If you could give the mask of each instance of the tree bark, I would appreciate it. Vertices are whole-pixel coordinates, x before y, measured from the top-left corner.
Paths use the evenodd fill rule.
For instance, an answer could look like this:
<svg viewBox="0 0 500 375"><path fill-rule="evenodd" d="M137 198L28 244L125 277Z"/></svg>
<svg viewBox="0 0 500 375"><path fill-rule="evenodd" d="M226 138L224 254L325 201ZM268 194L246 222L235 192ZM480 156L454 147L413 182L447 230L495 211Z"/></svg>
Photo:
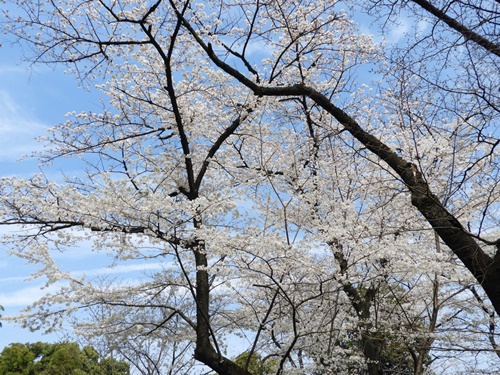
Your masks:
<svg viewBox="0 0 500 375"><path fill-rule="evenodd" d="M209 298L210 290L209 275L207 269L208 264L206 255L198 243L197 247L194 251L195 259L197 267L196 276L196 294L197 316L196 337L197 337L194 356L195 359L203 363L221 375L253 375L242 368L229 359L222 356L219 352L214 349L210 339L211 334L209 310Z"/></svg>
<svg viewBox="0 0 500 375"><path fill-rule="evenodd" d="M341 287L349 298L352 306L356 313L360 321L361 331L361 339L363 355L367 361L367 367L368 375L384 375L383 365L380 360L383 342L379 337L374 336L373 327L370 310L377 291L373 286L368 287L364 292L358 288L354 287L351 283L346 283ZM330 245L332 247L335 258L339 264L341 274L344 275L347 273L348 264L340 248L340 243L331 242Z"/></svg>

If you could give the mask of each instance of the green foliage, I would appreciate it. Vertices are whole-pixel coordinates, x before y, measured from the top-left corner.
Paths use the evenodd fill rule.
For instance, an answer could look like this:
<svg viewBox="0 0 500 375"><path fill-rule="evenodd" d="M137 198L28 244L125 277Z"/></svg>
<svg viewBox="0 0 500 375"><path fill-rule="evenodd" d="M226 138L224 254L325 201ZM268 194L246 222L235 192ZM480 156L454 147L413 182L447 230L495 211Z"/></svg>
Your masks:
<svg viewBox="0 0 500 375"><path fill-rule="evenodd" d="M248 366L247 370L253 374L258 375L266 375L271 373L273 368L269 363L264 363L260 354L256 353L252 353L251 358L249 352L242 352L239 356L235 358L234 362L238 365L244 368L248 361Z"/></svg>
<svg viewBox="0 0 500 375"><path fill-rule="evenodd" d="M245 368L248 360L248 366L247 370L251 373L255 375L266 375L274 373L278 365L277 361L270 359L262 359L261 355L253 352L249 360L250 353L246 351L241 354L235 358L234 362L243 368Z"/></svg>
<svg viewBox="0 0 500 375"><path fill-rule="evenodd" d="M275 374L277 369L278 369L279 363L276 359L270 358L265 358L263 359L261 355L257 353L253 353L248 363L247 371L254 375L268 375ZM250 352L246 351L236 357L234 360L235 363L242 368L245 368L248 359L250 355ZM210 375L218 375L213 373Z"/></svg>
<svg viewBox="0 0 500 375"><path fill-rule="evenodd" d="M25 344L15 343L10 345L3 350L0 355L0 375L52 375L56 374L61 375L130 375L129 365L125 362L110 358L101 358L95 349L90 346L80 349L77 343L64 342L51 344L47 343L38 342Z"/></svg>
<svg viewBox="0 0 500 375"><path fill-rule="evenodd" d="M30 375L34 372L28 371L36 358L33 352L26 346L22 344L15 343L4 349L1 354L0 359L0 375Z"/></svg>

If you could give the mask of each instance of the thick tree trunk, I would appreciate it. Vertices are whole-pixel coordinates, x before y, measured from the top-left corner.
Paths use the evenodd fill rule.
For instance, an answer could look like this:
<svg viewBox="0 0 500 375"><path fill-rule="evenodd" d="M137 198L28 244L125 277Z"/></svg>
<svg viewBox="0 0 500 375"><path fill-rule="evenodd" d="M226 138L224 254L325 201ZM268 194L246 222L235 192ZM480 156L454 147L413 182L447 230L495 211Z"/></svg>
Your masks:
<svg viewBox="0 0 500 375"><path fill-rule="evenodd" d="M383 365L380 360L381 345L381 341L375 338L369 336L369 333L364 333L362 340L363 348L363 352L365 357L368 361L367 365L368 375L384 375Z"/></svg>
<svg viewBox="0 0 500 375"><path fill-rule="evenodd" d="M345 283L342 288L350 300L353 308L361 323L361 333L362 351L367 363L368 375L384 375L383 366L380 360L382 350L383 342L379 337L375 337L372 329L371 316L370 310L377 291L373 286L363 291L349 283ZM348 267L347 261L342 252L340 242L333 242L329 244L333 250L335 258L339 264L341 274L346 275Z"/></svg>
<svg viewBox="0 0 500 375"><path fill-rule="evenodd" d="M209 310L209 297L210 289L208 272L206 268L208 264L206 254L198 248L195 252L195 258L197 267L196 278L196 289L197 319L196 335L197 337L194 358L203 363L221 375L253 375L237 365L232 361L226 358L216 351L211 343L210 338L211 334Z"/></svg>

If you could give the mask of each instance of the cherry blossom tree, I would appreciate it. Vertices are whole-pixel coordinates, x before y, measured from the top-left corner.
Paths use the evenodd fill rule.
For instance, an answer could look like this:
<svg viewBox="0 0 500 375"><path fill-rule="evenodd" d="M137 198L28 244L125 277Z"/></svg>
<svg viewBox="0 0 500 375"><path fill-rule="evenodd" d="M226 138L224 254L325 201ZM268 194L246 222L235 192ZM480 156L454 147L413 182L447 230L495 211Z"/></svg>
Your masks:
<svg viewBox="0 0 500 375"><path fill-rule="evenodd" d="M491 74L499 62L494 51L474 35L498 44L495 32L480 34L467 14L453 22L419 2L414 2L444 22L445 30L432 29L432 39L417 28L404 45L378 42L360 32L352 19L362 5L307 0L254 2L232 1L144 1L122 0L28 2L11 0L4 11L8 32L32 51L36 63L63 63L87 85L97 88L102 93L102 112L68 113L68 121L49 130L46 151L39 155L46 171L63 156L82 164L82 174L52 180L44 172L29 179L6 177L1 180L1 223L24 229L4 238L14 253L42 267L37 275L58 286L16 319L32 329L56 330L66 320L75 319L76 332L91 337L108 337L108 344L127 357L147 358L136 346L120 347L122 342L147 343L155 355L169 344L169 365L153 371L195 371L190 356L220 374L249 374L255 361L277 373L427 373L443 371L466 352L498 354L495 316L500 312L500 279L498 249L498 110L497 75ZM78 251L78 245L109 253L112 266L134 261L159 262L162 268L135 282L95 279L59 269L52 257L53 250ZM404 3L377 1L366 12L375 12L383 27L390 27ZM453 58L465 48L470 59L453 65ZM241 348L235 355L228 354L227 345L237 339ZM482 21L483 28L496 28L495 16ZM477 363L472 362L453 367L475 372ZM164 366L160 359L152 354L147 366ZM229 359L245 352L246 363ZM498 362L489 368L497 373Z"/></svg>

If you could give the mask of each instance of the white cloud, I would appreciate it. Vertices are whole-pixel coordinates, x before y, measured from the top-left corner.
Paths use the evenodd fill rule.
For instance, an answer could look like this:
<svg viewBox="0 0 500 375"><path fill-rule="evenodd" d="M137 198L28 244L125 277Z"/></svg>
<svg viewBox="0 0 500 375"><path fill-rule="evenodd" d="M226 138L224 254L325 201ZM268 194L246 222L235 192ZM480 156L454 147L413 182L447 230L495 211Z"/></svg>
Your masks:
<svg viewBox="0 0 500 375"><path fill-rule="evenodd" d="M0 293L0 305L5 308L16 307L25 307L33 303L38 300L42 297L47 293L51 291L51 287L43 289L44 284L37 284L39 285L34 285L12 291L13 292ZM54 286L53 285L52 290L57 290L58 287Z"/></svg>
<svg viewBox="0 0 500 375"><path fill-rule="evenodd" d="M26 67L24 67L20 65L14 65L0 64L0 75L3 75L17 73L26 73L27 70Z"/></svg>
<svg viewBox="0 0 500 375"><path fill-rule="evenodd" d="M410 29L410 21L405 17L400 17L402 18L398 19L397 24L392 27L389 33L388 41L392 42L397 42L406 36Z"/></svg>
<svg viewBox="0 0 500 375"><path fill-rule="evenodd" d="M4 90L0 90L0 161L14 161L19 159L23 156L41 148L35 137L44 133L46 126L29 115L28 106L17 103L9 93Z"/></svg>
<svg viewBox="0 0 500 375"><path fill-rule="evenodd" d="M417 34L422 34L429 29L431 25L428 20L429 19L424 19L419 21L418 20L416 27Z"/></svg>
<svg viewBox="0 0 500 375"><path fill-rule="evenodd" d="M24 277L25 276L21 277L8 277L0 278L0 284L7 283L22 281L23 281L27 280L28 276Z"/></svg>
<svg viewBox="0 0 500 375"><path fill-rule="evenodd" d="M54 284L44 289L44 283L38 283L11 291L0 293L0 306L7 308L15 307L19 308L28 306L38 300L46 294L58 290L61 284ZM170 265L170 263L136 263L138 264L122 265L114 267L106 267L73 272L72 276L76 277L83 274L90 276L96 276L114 274L123 274L133 272L143 272L153 270L161 270ZM7 277L5 278L0 278L0 285L15 282L19 283L25 280L25 277Z"/></svg>
<svg viewBox="0 0 500 375"><path fill-rule="evenodd" d="M85 270L73 272L72 275L76 277L83 275L90 276L95 276L115 274L120 274L132 272L143 272L153 270L159 270L163 269L167 267L172 264L169 262L162 263L139 263L127 265L120 265L112 267L105 267L94 269Z"/></svg>

